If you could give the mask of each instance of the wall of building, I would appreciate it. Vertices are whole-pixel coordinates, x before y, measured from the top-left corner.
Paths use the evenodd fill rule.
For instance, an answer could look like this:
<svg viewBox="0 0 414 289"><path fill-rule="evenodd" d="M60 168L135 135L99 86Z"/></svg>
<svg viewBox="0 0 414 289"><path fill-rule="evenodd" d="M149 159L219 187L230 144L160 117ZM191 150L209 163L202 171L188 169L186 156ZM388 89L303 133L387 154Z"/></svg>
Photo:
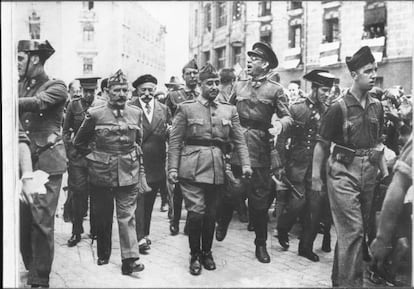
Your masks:
<svg viewBox="0 0 414 289"><path fill-rule="evenodd" d="M92 21L94 28L94 40L86 43L83 39L83 24L86 1L64 1L36 2L31 2L13 2L13 16L14 20L13 33L16 44L19 39L30 39L29 28L29 15L35 10L40 17L40 39L48 39L57 52L46 62L47 73L54 77L62 79L66 82L83 75L83 57L93 57L93 68L92 75L107 77L121 67L132 81L141 74L150 73L156 76L160 82L165 82L165 29L144 9L140 6L139 2L93 1L93 8L90 12L95 15Z"/></svg>
<svg viewBox="0 0 414 289"><path fill-rule="evenodd" d="M260 40L260 28L263 22L271 20L272 33L271 44L279 59L280 66L275 70L280 74L282 84L286 85L292 80L301 80L302 75L312 69L321 68L320 54L323 34L323 26L324 8L331 9L337 7L338 11L340 36L339 61L322 67L328 69L340 79L340 85L347 88L351 83L351 79L345 63L346 56L350 56L362 46L362 37L364 29L364 22L366 1L314 1L302 1L302 9L289 10L289 1L271 1L271 15L264 17L258 16L258 9L259 1L243 1L244 15L240 22L245 34L242 41L243 60L240 64L244 67L246 58L245 53L251 48L252 44ZM402 85L408 93L412 93L413 85L412 59L413 55L413 38L412 29L414 20L414 3L410 1L385 1L386 9L386 26L385 55L379 64L378 76L383 78L382 88L386 88L395 85ZM302 25L302 36L301 51L302 63L295 68L285 69L283 64L285 54L289 52L289 20L293 17L301 17ZM196 39L190 35L190 52L196 52L199 46L210 50L212 40L218 41L214 38L221 34L203 33L203 23L198 23L201 27L200 32ZM190 9L190 15L196 5L199 12L198 19L199 21L204 19L203 11L201 2L196 2ZM223 35L221 40L226 42L228 46L231 42L229 36ZM310 85L302 81L302 87L308 90ZM212 20L214 25L215 9L213 8ZM231 9L229 9L228 19L231 19ZM198 61L202 63L203 59L199 57ZM212 1L203 1L204 4Z"/></svg>

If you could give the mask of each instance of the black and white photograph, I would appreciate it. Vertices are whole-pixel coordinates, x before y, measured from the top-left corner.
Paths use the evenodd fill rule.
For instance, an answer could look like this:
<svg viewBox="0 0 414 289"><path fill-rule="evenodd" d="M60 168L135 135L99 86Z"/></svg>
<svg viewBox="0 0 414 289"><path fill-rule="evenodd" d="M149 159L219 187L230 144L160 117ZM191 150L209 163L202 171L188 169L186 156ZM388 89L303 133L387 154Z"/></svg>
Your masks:
<svg viewBox="0 0 414 289"><path fill-rule="evenodd" d="M1 13L3 204L3 288L311 288L412 287L413 234L412 230L414 193L412 168L414 56L414 1L102 1L1 1Z"/></svg>

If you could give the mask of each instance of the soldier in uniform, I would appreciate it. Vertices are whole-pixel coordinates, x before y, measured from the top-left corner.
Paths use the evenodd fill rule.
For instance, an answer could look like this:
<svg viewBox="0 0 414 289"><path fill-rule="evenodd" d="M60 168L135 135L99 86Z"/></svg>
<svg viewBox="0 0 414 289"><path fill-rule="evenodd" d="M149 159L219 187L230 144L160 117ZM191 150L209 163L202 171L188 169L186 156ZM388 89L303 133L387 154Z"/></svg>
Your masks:
<svg viewBox="0 0 414 289"><path fill-rule="evenodd" d="M51 79L46 75L44 68L45 62L55 51L48 41L42 42L35 40L20 40L18 44L19 100L19 113L20 121L31 143L31 151L34 170L42 170L49 174L49 181L46 185L47 194L33 194L33 203L20 205L21 221L20 247L25 266L29 271L28 283L35 287L48 287L54 252L54 219L62 181L62 175L66 170L66 156L61 134L61 127L65 103L68 96L66 86L63 81Z"/></svg>
<svg viewBox="0 0 414 289"><path fill-rule="evenodd" d="M214 68L209 63L200 71L201 95L197 99L189 100L179 105L173 123L170 138L168 156L168 177L171 182L175 183L179 182L183 194L188 215L189 246L191 251L190 274L199 275L203 265L206 270L214 270L216 267L211 250L214 235L217 198L225 177L224 172L225 166L223 149L232 142L239 157L243 175L250 176L251 171L247 148L243 135L236 108L225 102L219 102L215 100L218 94L219 77Z"/></svg>
<svg viewBox="0 0 414 289"><path fill-rule="evenodd" d="M144 270L144 265L138 262L139 256L138 245L135 227L135 212L138 193L143 193L140 186L146 181L143 167L141 146L142 134L142 111L134 106L126 105L128 86L128 81L122 71L118 71L108 79L108 85L109 101L104 105L89 109L82 124L77 133L74 140L74 146L80 153L85 155L88 162L90 190L92 201L94 206L96 221L98 260L98 265L108 264L111 253L112 222L115 198L120 241L122 264L122 274L126 275ZM90 146L90 142L94 142L94 147Z"/></svg>
<svg viewBox="0 0 414 289"><path fill-rule="evenodd" d="M279 133L285 130L291 125L292 121L287 105L287 98L281 85L270 78L274 75L271 70L278 66L277 56L268 44L258 42L253 45L253 50L248 52L247 71L251 78L236 82L229 102L235 104L240 117L240 122L243 127L253 171L253 175L246 188L250 215L249 220L253 225L256 236L255 242L257 259L261 262L270 263L270 257L266 248L268 215L267 215L271 184L270 157L270 132L272 115L277 113L278 119L273 125L275 130ZM231 162L234 167L233 171L236 177L241 175L241 163L237 154L233 154ZM223 211L221 215L228 214L229 217L222 219L231 220L233 209L229 202L227 206L223 205ZM219 224L217 234L227 231L228 223L224 224Z"/></svg>
<svg viewBox="0 0 414 289"><path fill-rule="evenodd" d="M95 99L95 93L97 86L97 81L100 77L84 77L76 79L80 82L82 90L82 96L71 100L67 108L66 114L63 126L63 138L68 158L68 192L71 206L72 218L72 236L67 242L69 247L75 246L81 239L81 234L84 232L83 227L83 218L87 212L88 208L88 198L89 194L87 161L84 157L80 155L74 147L72 141L83 121L87 110L92 106L104 105L104 101ZM96 235L94 224L93 207L91 202L90 211L90 236L94 239Z"/></svg>
<svg viewBox="0 0 414 289"><path fill-rule="evenodd" d="M370 213L379 165L383 157L383 151L381 141L384 113L381 103L370 95L369 90L374 86L377 73L377 65L369 47L364 46L351 57L346 57L346 62L353 80L352 86L339 101L332 104L327 110L322 120L319 133L315 147L312 171L312 194L320 194L322 186L321 173L322 166L326 163L326 157L330 154L327 165L327 188L332 215L338 238L335 250L332 277L333 286L350 287L361 287L363 283L363 273L365 254L368 219ZM331 155L330 151L332 142L334 144Z"/></svg>
<svg viewBox="0 0 414 289"><path fill-rule="evenodd" d="M193 59L183 67L182 71L185 82L185 87L177 90L170 91L166 98L166 103L165 103L170 110L174 117L178 104L179 104L187 100L191 100L196 98L199 96L198 85L198 67L194 59ZM181 216L183 197L181 190L179 186L175 185L172 193L173 201L173 212L172 217L170 220L170 231L172 235L177 235L179 231L179 223ZM186 226L183 231L186 233Z"/></svg>
<svg viewBox="0 0 414 289"><path fill-rule="evenodd" d="M288 131L288 135L291 139L289 156L287 160L286 169L286 175L290 182L305 196L300 199L291 196L287 210L279 218L277 227L279 242L284 249L289 248L288 233L291 229L300 215L304 213L304 229L299 244L299 255L315 262L319 261L319 257L313 252L313 242L318 232L322 203L322 196L314 194L311 190L312 180L312 167L313 151L316 141L316 135L320 125L321 117L324 113L327 107L325 103L335 78L332 74L325 70L313 70L302 77L306 80L312 82L312 93L306 98L298 100L290 106L290 112L294 122L292 127Z"/></svg>
<svg viewBox="0 0 414 289"><path fill-rule="evenodd" d="M134 82L134 86L137 90L138 96L135 100L129 103L138 107L143 110L144 114L143 123L143 134L142 145L144 166L146 173L146 179L152 191L139 196L136 212L136 228L140 252L143 253L150 248L151 242L149 238L152 212L157 193L165 188L166 184L166 175L165 171L166 161L166 144L168 133L168 127L171 122L171 116L167 107L159 102L154 97L158 81L155 77L149 74L145 74L138 77ZM166 200L161 201L166 203Z"/></svg>

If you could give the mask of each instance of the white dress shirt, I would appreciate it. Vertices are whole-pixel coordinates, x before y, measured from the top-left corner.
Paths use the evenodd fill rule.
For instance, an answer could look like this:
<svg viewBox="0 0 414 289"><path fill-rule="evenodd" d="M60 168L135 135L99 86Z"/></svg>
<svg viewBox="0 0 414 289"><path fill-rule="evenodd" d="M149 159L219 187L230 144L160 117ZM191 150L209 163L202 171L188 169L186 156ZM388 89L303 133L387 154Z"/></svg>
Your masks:
<svg viewBox="0 0 414 289"><path fill-rule="evenodd" d="M150 108L150 112L148 113L147 107L147 103L146 103L139 98L140 103L146 117L149 123L153 122L152 121L154 109L154 98L151 99L148 104Z"/></svg>

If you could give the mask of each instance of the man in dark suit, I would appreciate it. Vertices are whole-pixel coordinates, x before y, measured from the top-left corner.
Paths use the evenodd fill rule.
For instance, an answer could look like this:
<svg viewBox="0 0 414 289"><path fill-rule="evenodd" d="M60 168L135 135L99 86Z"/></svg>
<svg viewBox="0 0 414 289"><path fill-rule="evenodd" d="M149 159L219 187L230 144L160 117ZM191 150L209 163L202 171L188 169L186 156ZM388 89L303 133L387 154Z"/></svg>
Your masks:
<svg viewBox="0 0 414 289"><path fill-rule="evenodd" d="M171 122L171 115L167 106L161 103L154 98L157 84L157 79L148 73L139 77L134 81L133 86L136 88L137 96L130 104L134 105L142 109L144 113L143 122L143 139L142 146L144 158L144 167L146 171L147 181L152 190L144 195L139 196L135 213L136 215L136 228L140 251L141 253L145 253L150 247L151 242L149 238L151 217L156 196L158 191L165 189L166 183L165 165L166 159L166 142L168 134L168 127Z"/></svg>

